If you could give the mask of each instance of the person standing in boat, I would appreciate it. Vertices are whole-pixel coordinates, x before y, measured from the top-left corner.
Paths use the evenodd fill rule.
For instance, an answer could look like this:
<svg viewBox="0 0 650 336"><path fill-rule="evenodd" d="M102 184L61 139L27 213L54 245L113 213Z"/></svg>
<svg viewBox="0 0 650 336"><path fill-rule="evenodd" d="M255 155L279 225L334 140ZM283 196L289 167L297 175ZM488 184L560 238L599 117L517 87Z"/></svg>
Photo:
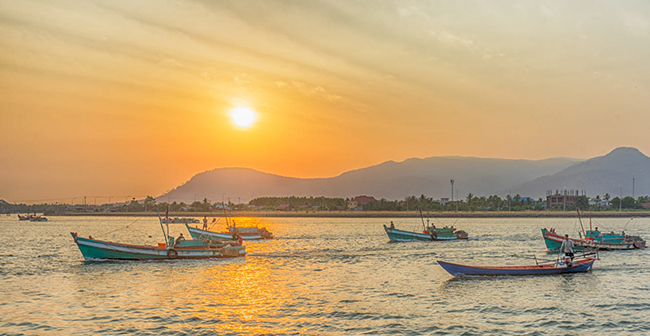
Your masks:
<svg viewBox="0 0 650 336"><path fill-rule="evenodd" d="M395 225L394 225L393 221L391 221L390 226L391 229L395 229Z"/></svg>
<svg viewBox="0 0 650 336"><path fill-rule="evenodd" d="M574 250L574 245L573 241L570 239L566 233L564 239L560 248L561 253L564 253L565 257L566 259L567 257L567 266L571 266L572 261L574 257L573 248Z"/></svg>
<svg viewBox="0 0 650 336"><path fill-rule="evenodd" d="M204 216L203 223L203 230L207 230L208 226L208 223L207 216Z"/></svg>

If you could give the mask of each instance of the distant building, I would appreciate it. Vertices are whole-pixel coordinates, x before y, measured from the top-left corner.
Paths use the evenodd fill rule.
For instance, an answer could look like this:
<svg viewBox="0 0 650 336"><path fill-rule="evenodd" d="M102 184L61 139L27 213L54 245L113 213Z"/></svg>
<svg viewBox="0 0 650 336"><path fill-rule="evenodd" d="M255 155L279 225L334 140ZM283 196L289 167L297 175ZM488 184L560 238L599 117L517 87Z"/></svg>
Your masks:
<svg viewBox="0 0 650 336"><path fill-rule="evenodd" d="M277 211L293 211L296 209L290 204L281 204L274 209Z"/></svg>
<svg viewBox="0 0 650 336"><path fill-rule="evenodd" d="M580 194L580 190L563 190L561 193L558 189L553 194L551 190L547 190L547 197L546 203L548 208L558 205L562 206L565 205L573 205L577 204ZM587 193L583 190L582 196Z"/></svg>
<svg viewBox="0 0 650 336"><path fill-rule="evenodd" d="M377 201L376 200L375 198L371 196L361 195L362 196L357 196L353 199L347 202L347 207L348 209L359 210L363 210L363 204L373 201Z"/></svg>
<svg viewBox="0 0 650 336"><path fill-rule="evenodd" d="M299 205L299 210L303 211L316 210L317 210L318 206L302 205L300 207Z"/></svg>

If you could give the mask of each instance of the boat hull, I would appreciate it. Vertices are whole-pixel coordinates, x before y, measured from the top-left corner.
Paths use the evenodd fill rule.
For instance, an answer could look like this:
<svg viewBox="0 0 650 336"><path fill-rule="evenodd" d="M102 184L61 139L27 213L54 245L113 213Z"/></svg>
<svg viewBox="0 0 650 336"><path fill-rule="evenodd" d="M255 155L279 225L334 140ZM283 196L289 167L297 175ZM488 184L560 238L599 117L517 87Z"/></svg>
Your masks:
<svg viewBox="0 0 650 336"><path fill-rule="evenodd" d="M453 235L436 236L431 234L427 234L390 228L385 225L384 226L385 231L391 241L417 241L415 240L424 241L441 241L454 240L458 239L457 236Z"/></svg>
<svg viewBox="0 0 650 336"><path fill-rule="evenodd" d="M221 248L215 247L196 247L186 248L180 247L174 248L134 245L102 241L79 237L71 233L84 258L89 260L98 259L139 260L172 259L193 259L216 258L228 258L245 256L245 246L234 246Z"/></svg>
<svg viewBox="0 0 650 336"><path fill-rule="evenodd" d="M484 267L478 266L471 266L452 263L442 261L438 261L438 264L449 273L454 276L463 275L485 275L489 276L506 275L514 276L529 275L546 275L570 273L585 272L591 270L594 262L597 259L591 258L587 258L579 261L574 261L571 267L564 265L549 264L526 266L488 266Z"/></svg>
<svg viewBox="0 0 650 336"><path fill-rule="evenodd" d="M585 249L594 250L632 250L646 247L644 240L635 240L633 241L627 240L621 243L606 242L588 241L581 239L576 239L570 238L574 243L574 250L580 251ZM546 246L549 251L558 251L562 244L564 237L561 235L553 233L543 228L542 232Z"/></svg>
<svg viewBox="0 0 650 336"><path fill-rule="evenodd" d="M187 224L185 224L190 234L193 239L207 239L230 240L234 240L233 235L229 233L219 232L214 232L200 229L192 227ZM268 239L259 234L252 234L240 233L239 236L244 240L261 240Z"/></svg>

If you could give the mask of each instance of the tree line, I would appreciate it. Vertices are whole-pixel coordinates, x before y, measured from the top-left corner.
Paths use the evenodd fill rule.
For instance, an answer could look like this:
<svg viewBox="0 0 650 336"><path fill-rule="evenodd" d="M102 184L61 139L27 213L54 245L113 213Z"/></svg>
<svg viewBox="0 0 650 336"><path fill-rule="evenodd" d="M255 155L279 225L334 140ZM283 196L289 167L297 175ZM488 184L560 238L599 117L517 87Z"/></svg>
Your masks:
<svg viewBox="0 0 650 336"><path fill-rule="evenodd" d="M612 197L608 193L591 198L585 195L577 196L577 204L564 204L547 207L545 199L541 198L535 200L529 197L523 197L518 194L513 196L509 195L502 198L496 195L478 197L470 193L462 199L451 201L443 201L434 199L425 195L418 196L410 196L402 200L388 200L384 198L361 204L362 211L451 211L468 212L491 211L572 211L576 209L598 211L638 210L645 209L650 202L650 196L641 196L634 198L630 196L622 197ZM90 210L100 212L110 211L119 212L158 212L163 215L167 212L212 212L253 210L254 211L273 211L281 204L290 204L296 211L339 211L348 210L348 203L352 198L304 197L291 196L287 197L258 197L245 204L235 204L230 201L224 204L220 202L211 203L207 198L190 203L178 202L157 202L153 196L148 196L143 200L138 201L134 198L129 202L114 204L106 204L99 206L77 206L78 211L86 211ZM69 205L53 204L13 204L0 200L0 212L5 213L28 213L37 212L50 213L69 210Z"/></svg>

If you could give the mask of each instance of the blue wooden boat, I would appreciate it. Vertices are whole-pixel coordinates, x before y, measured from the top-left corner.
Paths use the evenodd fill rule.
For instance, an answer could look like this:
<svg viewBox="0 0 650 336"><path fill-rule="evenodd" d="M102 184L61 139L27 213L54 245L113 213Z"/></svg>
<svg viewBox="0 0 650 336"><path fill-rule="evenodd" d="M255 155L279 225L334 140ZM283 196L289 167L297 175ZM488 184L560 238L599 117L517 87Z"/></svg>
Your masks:
<svg viewBox="0 0 650 336"><path fill-rule="evenodd" d="M161 226L165 239L165 243L158 243L158 246L136 245L105 241L94 239L90 236L87 238L79 237L77 233L71 232L73 238L84 258L88 260L103 259L136 260L161 259L190 259L213 258L225 258L240 257L245 255L245 247L241 245L238 241L226 241L213 239L181 240L175 241L174 237L169 235L169 227L167 223L167 232L165 232L162 221L159 216Z"/></svg>
<svg viewBox="0 0 650 336"><path fill-rule="evenodd" d="M586 231L586 238L580 239L570 238L574 243L574 249L579 251L584 249L595 250L628 250L644 248L646 247L646 242L640 236L631 236L623 234L619 235L613 234L603 234L595 230ZM545 227L542 232L546 247L550 251L556 251L560 249L564 236L553 232L549 232Z"/></svg>
<svg viewBox="0 0 650 336"><path fill-rule="evenodd" d="M493 276L506 275L510 276L531 275L545 275L584 272L591 270L594 262L598 258L586 258L579 260L574 260L569 267L563 262L558 262L549 264L545 264L524 266L471 266L451 263L438 260L439 265L453 276L466 275L486 275Z"/></svg>
<svg viewBox="0 0 650 336"><path fill-rule="evenodd" d="M422 233L396 229L396 228L383 225L386 233L391 241L446 241L460 239L468 239L468 234L461 230L457 231L454 227L448 228L441 228L427 227Z"/></svg>

